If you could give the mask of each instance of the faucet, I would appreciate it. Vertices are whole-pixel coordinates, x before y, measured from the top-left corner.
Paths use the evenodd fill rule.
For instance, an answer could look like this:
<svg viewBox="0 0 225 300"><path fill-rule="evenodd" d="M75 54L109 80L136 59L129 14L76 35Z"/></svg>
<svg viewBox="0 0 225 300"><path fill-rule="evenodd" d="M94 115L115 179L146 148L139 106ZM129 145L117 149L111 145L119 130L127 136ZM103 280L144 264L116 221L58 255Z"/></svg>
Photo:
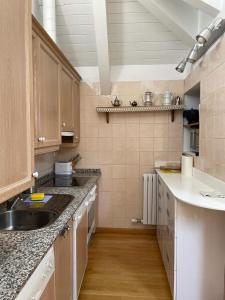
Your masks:
<svg viewBox="0 0 225 300"><path fill-rule="evenodd" d="M7 210L14 210L19 201L23 202L21 201L23 201L23 197L21 195L21 194L16 197L11 199L7 202Z"/></svg>

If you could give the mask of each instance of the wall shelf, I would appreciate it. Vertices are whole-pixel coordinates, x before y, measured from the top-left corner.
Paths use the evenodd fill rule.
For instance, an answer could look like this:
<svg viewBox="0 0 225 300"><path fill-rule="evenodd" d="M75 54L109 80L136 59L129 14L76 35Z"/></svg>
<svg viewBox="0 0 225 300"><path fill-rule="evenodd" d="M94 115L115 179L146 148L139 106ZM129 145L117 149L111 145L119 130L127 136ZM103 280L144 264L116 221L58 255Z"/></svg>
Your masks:
<svg viewBox="0 0 225 300"><path fill-rule="evenodd" d="M178 110L184 110L185 106L183 105L169 105L165 106L135 106L137 107L130 106L110 107L96 107L96 111L99 113L105 113L106 115L106 120L108 124L109 122L109 113L123 113L130 112L128 113L137 112L145 112L164 111L170 111L171 113L171 120L173 123L174 119L175 111Z"/></svg>

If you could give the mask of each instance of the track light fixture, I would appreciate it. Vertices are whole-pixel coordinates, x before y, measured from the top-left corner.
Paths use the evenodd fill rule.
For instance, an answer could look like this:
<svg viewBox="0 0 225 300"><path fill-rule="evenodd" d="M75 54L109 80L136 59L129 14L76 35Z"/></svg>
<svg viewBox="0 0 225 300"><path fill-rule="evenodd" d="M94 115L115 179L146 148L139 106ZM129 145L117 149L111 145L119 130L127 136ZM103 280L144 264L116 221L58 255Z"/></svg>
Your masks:
<svg viewBox="0 0 225 300"><path fill-rule="evenodd" d="M222 18L218 18L215 20L206 28L199 34L196 37L196 39L198 43L203 45L207 43L211 36L213 31L218 30L222 24L223 23L223 19Z"/></svg>
<svg viewBox="0 0 225 300"><path fill-rule="evenodd" d="M181 73L183 73L185 69L187 61L186 57L185 59L184 59L180 62L176 68L176 72L177 71Z"/></svg>
<svg viewBox="0 0 225 300"><path fill-rule="evenodd" d="M225 20L221 18L217 18L206 28L199 34L196 37L197 42L194 46L189 53L187 57L180 62L175 69L180 73L184 72L187 62L191 63L192 64L196 62L209 48L225 31Z"/></svg>
<svg viewBox="0 0 225 300"><path fill-rule="evenodd" d="M196 43L189 53L186 60L187 60L187 62L193 63L197 61L198 57L198 52L199 50L203 45Z"/></svg>

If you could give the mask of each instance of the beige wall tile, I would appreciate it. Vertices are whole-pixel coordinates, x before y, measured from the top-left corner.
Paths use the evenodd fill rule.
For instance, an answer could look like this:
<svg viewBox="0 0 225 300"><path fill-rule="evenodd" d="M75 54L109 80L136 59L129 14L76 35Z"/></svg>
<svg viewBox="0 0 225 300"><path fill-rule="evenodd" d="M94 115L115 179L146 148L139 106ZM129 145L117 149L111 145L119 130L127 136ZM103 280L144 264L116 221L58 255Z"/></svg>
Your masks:
<svg viewBox="0 0 225 300"><path fill-rule="evenodd" d="M140 138L140 151L153 151L154 149L154 139L152 138Z"/></svg>
<svg viewBox="0 0 225 300"><path fill-rule="evenodd" d="M113 139L111 138L99 138L99 149L102 151L112 151L113 145Z"/></svg>
<svg viewBox="0 0 225 300"><path fill-rule="evenodd" d="M128 138L127 136L126 141L126 148L125 148L127 152L132 151L139 151L139 139L135 137L133 138L134 137Z"/></svg>
<svg viewBox="0 0 225 300"><path fill-rule="evenodd" d="M100 139L102 137L112 137L112 125L110 124L101 124L101 126L99 126L99 135Z"/></svg>
<svg viewBox="0 0 225 300"><path fill-rule="evenodd" d="M168 151L169 149L169 139L167 138L154 138L154 151Z"/></svg>
<svg viewBox="0 0 225 300"><path fill-rule="evenodd" d="M168 137L168 124L155 124L154 129L154 137L159 138Z"/></svg>
<svg viewBox="0 0 225 300"><path fill-rule="evenodd" d="M154 125L152 124L140 124L140 137L145 137L149 138L154 137Z"/></svg>
<svg viewBox="0 0 225 300"><path fill-rule="evenodd" d="M126 163L126 159L127 153L124 151L113 151L113 165L119 165L117 164L125 165Z"/></svg>
<svg viewBox="0 0 225 300"><path fill-rule="evenodd" d="M135 138L139 137L139 124L127 124L126 127L126 137L130 138L135 137L137 137Z"/></svg>
<svg viewBox="0 0 225 300"><path fill-rule="evenodd" d="M126 136L126 128L125 124L114 124L112 125L113 131L113 138L123 137L124 139Z"/></svg>
<svg viewBox="0 0 225 300"><path fill-rule="evenodd" d="M146 165L153 166L154 162L153 161L153 153L155 152L151 151L140 151L140 165Z"/></svg>
<svg viewBox="0 0 225 300"><path fill-rule="evenodd" d="M112 168L112 178L115 179L121 179L126 178L126 170L124 165L113 165Z"/></svg>
<svg viewBox="0 0 225 300"><path fill-rule="evenodd" d="M139 151L130 151L126 153L126 164L129 165L139 165Z"/></svg>

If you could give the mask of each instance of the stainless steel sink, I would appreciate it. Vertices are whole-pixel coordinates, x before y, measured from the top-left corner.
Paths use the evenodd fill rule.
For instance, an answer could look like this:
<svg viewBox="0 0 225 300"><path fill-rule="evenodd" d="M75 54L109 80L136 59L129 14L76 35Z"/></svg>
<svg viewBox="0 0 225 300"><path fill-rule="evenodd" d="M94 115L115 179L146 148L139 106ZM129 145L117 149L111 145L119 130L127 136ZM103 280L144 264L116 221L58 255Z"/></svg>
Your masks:
<svg viewBox="0 0 225 300"><path fill-rule="evenodd" d="M45 211L23 210L10 210L0 214L0 230L15 231L24 231L35 230L46 226L51 224L57 219L58 215L57 213L50 211Z"/></svg>

